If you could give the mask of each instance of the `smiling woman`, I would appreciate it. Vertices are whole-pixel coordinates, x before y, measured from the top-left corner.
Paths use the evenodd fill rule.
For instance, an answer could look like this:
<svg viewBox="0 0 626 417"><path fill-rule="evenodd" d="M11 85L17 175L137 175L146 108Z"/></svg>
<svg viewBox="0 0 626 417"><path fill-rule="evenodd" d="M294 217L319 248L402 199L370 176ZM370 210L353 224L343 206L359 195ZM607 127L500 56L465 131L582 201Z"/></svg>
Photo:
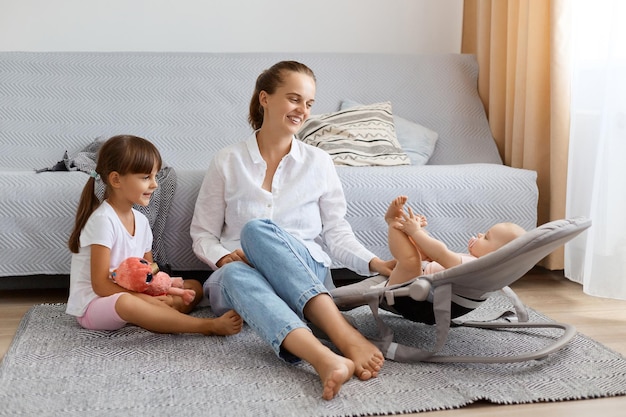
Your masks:
<svg viewBox="0 0 626 417"><path fill-rule="evenodd" d="M258 78L251 102L251 126L257 130L257 141L260 152L267 166L262 188L267 191L271 192L274 175L280 163L291 148L293 137L301 127L303 122L309 117L311 107L314 101L316 88L314 73L307 67L295 61L282 61L262 73ZM256 121L252 117L252 111L256 110Z"/></svg>
<svg viewBox="0 0 626 417"><path fill-rule="evenodd" d="M308 117L310 109L315 99L316 81L313 71L305 65L295 61L281 61L263 72L258 76L250 103L248 120L253 129L261 129L265 120L265 110L268 105L268 100L274 99L291 103L291 110L297 112L297 117L301 124ZM290 109L288 103L284 103L286 109ZM276 94L280 88L280 94Z"/></svg>
<svg viewBox="0 0 626 417"><path fill-rule="evenodd" d="M328 289L333 287L330 269L333 258L364 276L375 272L389 274L394 262L384 262L358 242L345 218L346 204L340 181L331 158L326 152L297 140L295 135L309 116L316 92L316 81L312 71L306 65L292 61L280 61L258 76L250 104L249 123L256 131L244 141L221 150L212 160L199 192L191 225L194 253L214 270L203 287L215 314L221 314L233 308L272 347L278 356L288 361L303 359L311 364L320 375L323 399L334 398L343 384L354 375L363 381L377 376L384 362L381 352L346 321L330 297ZM307 319L325 332L344 356L335 353L317 339L306 324Z"/></svg>

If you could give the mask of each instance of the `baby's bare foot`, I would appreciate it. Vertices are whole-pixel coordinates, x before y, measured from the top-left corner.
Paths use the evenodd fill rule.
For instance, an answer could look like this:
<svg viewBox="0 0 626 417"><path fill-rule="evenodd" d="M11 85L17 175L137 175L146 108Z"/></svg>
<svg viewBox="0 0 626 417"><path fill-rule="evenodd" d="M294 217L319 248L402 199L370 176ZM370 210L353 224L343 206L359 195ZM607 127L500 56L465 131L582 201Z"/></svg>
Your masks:
<svg viewBox="0 0 626 417"><path fill-rule="evenodd" d="M331 353L326 361L322 364L318 365L316 369L320 377L323 387L322 398L326 400L332 400L338 393L343 384L350 379L354 372L355 365L351 360L335 354Z"/></svg>
<svg viewBox="0 0 626 417"><path fill-rule="evenodd" d="M230 310L221 316L216 318L210 319L210 325L208 330L203 334L208 335L222 335L220 336L232 335L240 332L242 328L243 324L243 319L234 310Z"/></svg>
<svg viewBox="0 0 626 417"><path fill-rule="evenodd" d="M392 201L387 210L384 217L385 221L389 224L399 217L402 217L404 210L404 205L409 197L405 196L398 196Z"/></svg>

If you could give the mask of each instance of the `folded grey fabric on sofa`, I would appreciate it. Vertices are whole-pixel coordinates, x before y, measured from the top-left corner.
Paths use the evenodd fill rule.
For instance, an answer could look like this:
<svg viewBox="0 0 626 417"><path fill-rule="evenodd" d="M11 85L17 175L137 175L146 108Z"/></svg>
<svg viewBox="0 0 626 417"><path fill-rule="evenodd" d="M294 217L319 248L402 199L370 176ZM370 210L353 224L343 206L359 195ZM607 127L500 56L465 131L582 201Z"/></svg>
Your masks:
<svg viewBox="0 0 626 417"><path fill-rule="evenodd" d="M390 102L394 116L437 133L436 144L425 165L337 167L348 202L348 219L361 241L381 258L389 258L383 215L390 201L399 194L409 195L409 205L429 218L429 231L455 250L463 251L469 236L501 221L513 221L530 230L536 226L537 189L535 172L503 166L477 92L478 67L474 56L458 54L433 55L204 53L0 52L0 269L0 280L19 280L20 276L70 273L70 253L66 246L80 193L88 177L84 172L34 172L57 163L66 150L71 157L99 136L134 134L155 142L167 164L177 171L177 183L162 239L168 260L175 271L195 271L209 269L192 254L189 227L197 192L212 155L223 147L246 138L251 133L247 121L248 104L257 74L279 60L294 59L309 65L317 76L317 93L313 114L336 112L345 100L366 104Z"/></svg>

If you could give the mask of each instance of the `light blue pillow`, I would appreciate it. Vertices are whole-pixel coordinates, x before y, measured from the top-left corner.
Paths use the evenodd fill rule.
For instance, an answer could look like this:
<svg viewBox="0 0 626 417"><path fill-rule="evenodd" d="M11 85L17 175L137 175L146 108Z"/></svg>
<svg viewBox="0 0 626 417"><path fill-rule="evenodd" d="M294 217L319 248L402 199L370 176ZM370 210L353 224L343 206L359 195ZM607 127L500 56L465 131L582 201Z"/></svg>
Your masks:
<svg viewBox="0 0 626 417"><path fill-rule="evenodd" d="M393 119L395 127L397 139L401 146L403 151L409 156L412 165L423 165L427 163L435 148L438 137L438 133L431 130L423 126L400 117L393 115ZM340 108L342 110L362 105L362 104L349 99L342 101Z"/></svg>

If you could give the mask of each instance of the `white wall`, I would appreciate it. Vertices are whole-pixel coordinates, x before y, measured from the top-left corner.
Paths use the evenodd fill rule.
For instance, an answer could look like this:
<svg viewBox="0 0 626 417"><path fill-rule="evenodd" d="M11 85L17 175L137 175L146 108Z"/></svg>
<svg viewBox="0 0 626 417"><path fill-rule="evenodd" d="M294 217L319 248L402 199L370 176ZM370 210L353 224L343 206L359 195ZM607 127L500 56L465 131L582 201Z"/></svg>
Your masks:
<svg viewBox="0 0 626 417"><path fill-rule="evenodd" d="M397 53L441 52L460 52L463 0L216 0L0 0L0 51L183 51L206 52L364 52Z"/></svg>

